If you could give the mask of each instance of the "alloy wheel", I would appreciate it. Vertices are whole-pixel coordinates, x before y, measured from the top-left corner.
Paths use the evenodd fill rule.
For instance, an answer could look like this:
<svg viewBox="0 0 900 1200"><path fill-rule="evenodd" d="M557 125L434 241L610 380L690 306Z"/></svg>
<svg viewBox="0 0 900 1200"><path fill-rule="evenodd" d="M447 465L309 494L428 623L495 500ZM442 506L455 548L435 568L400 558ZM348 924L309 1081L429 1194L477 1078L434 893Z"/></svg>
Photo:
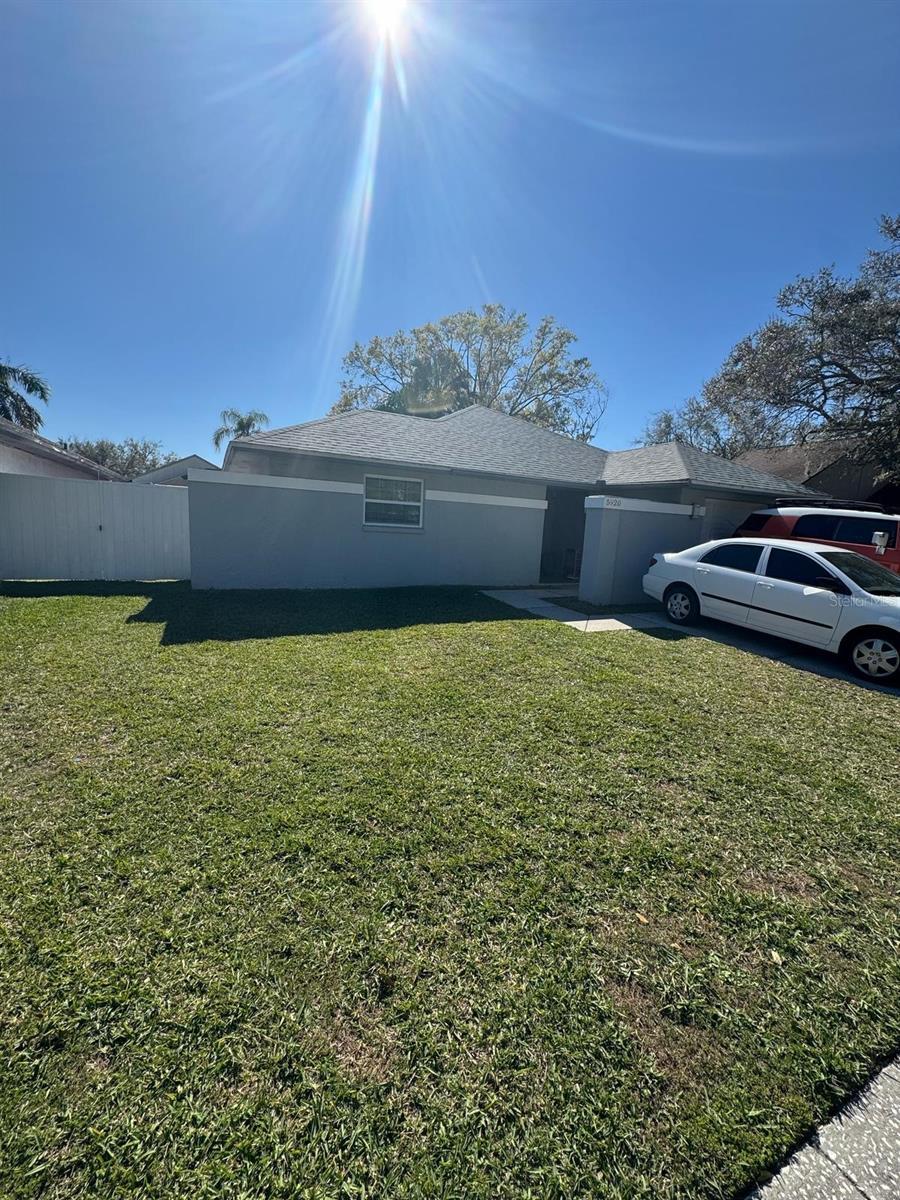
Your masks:
<svg viewBox="0 0 900 1200"><path fill-rule="evenodd" d="M854 646L852 653L853 664L861 673L877 679L884 679L897 673L900 668L900 650L890 642L878 637L870 637L861 641Z"/></svg>
<svg viewBox="0 0 900 1200"><path fill-rule="evenodd" d="M691 605L690 598L684 592L678 591L672 593L669 597L667 603L667 610L670 617L676 621L684 621L689 617L691 610Z"/></svg>

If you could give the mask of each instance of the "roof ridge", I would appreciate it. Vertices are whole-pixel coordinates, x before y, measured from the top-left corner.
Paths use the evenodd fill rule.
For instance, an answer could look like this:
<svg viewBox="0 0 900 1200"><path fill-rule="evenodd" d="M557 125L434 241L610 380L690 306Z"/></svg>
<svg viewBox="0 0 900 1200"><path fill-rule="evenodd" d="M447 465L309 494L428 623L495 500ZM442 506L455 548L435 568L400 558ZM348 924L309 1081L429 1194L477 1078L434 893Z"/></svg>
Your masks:
<svg viewBox="0 0 900 1200"><path fill-rule="evenodd" d="M474 401L471 403L452 410L435 419L442 421L458 416L474 408L486 408L489 406L481 405Z"/></svg>
<svg viewBox="0 0 900 1200"><path fill-rule="evenodd" d="M245 437L232 439L244 443L292 430L317 426L342 419L372 414L385 417L394 417L427 422L433 424L473 407L486 407L473 404L438 418L374 407L362 407L338 413L329 413L322 417L312 419L270 429L259 430Z"/></svg>
<svg viewBox="0 0 900 1200"><path fill-rule="evenodd" d="M697 456L715 461L724 461L736 467L741 471L747 472L774 484L781 485L791 482L769 472L742 464L733 459L727 459L710 451L703 450L687 442L673 442L672 444L678 448L679 457L686 470L690 473L692 468L688 458L693 457L695 465ZM684 451L690 452L685 455Z"/></svg>
<svg viewBox="0 0 900 1200"><path fill-rule="evenodd" d="M519 414L506 413L492 406L474 402L445 416L457 416L473 410L481 410L495 417L518 422L522 425L541 434L547 434L559 439L571 445L584 446L601 453L608 454L612 452L591 442L582 441L567 434L538 424ZM440 420L447 419L443 416Z"/></svg>
<svg viewBox="0 0 900 1200"><path fill-rule="evenodd" d="M673 442L657 442L655 443L650 443L637 446L632 446L625 449L606 451L611 455L637 454L642 452L660 447L668 447L677 444Z"/></svg>

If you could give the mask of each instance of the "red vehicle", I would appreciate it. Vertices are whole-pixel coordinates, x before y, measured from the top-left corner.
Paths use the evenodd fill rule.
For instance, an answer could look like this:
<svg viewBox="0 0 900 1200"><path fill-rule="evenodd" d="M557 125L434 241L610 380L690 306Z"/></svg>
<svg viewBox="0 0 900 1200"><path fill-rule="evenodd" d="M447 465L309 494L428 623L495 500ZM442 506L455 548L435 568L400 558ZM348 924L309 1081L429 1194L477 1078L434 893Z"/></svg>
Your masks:
<svg viewBox="0 0 900 1200"><path fill-rule="evenodd" d="M830 543L873 559L892 571L900 575L900 514L886 512L878 505L835 501L825 504L786 507L776 500L776 506L749 514L735 532L734 537L759 537Z"/></svg>

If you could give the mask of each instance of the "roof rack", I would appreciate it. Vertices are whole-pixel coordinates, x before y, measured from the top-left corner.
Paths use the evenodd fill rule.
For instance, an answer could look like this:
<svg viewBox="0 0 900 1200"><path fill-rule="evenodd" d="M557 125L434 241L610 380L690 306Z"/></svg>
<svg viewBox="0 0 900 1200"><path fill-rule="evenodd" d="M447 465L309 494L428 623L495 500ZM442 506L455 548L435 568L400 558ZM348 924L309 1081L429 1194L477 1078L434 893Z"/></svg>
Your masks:
<svg viewBox="0 0 900 1200"><path fill-rule="evenodd" d="M818 508L867 511L882 513L888 512L883 505L874 502L854 501L849 501L834 499L799 499L795 497L782 497L775 500L775 507L813 507Z"/></svg>

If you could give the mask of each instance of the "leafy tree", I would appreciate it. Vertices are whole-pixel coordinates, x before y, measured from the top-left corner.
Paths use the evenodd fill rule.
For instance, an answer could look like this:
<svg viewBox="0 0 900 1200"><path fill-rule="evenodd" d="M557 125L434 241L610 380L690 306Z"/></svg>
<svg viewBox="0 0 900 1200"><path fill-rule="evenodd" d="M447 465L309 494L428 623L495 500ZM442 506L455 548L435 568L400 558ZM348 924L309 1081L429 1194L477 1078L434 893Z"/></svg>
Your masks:
<svg viewBox="0 0 900 1200"><path fill-rule="evenodd" d="M223 443L236 438L247 436L261 429L270 422L266 414L258 410L252 410L244 414L232 407L221 412L220 417L222 424L215 431L212 439L216 450L220 450Z"/></svg>
<svg viewBox="0 0 900 1200"><path fill-rule="evenodd" d="M424 416L438 416L475 403L530 420L538 425L587 441L592 437L606 408L607 391L586 357L573 357L570 353L576 334L558 325L553 317L545 316L530 330L526 315L489 303L479 313L469 309L416 328L355 345L343 360L344 373L340 399L331 411L338 413L361 408L375 408Z"/></svg>
<svg viewBox="0 0 900 1200"><path fill-rule="evenodd" d="M97 463L130 478L148 472L175 460L179 457L172 452L162 450L160 442L146 439L127 438L120 442L104 439L92 440L72 437L61 443L66 448L72 450Z"/></svg>
<svg viewBox="0 0 900 1200"><path fill-rule="evenodd" d="M17 366L7 362L0 362L0 416L33 432L37 431L43 423L43 417L39 410L30 403L26 396L37 398L46 404L50 397L50 387L41 377L23 365Z"/></svg>
<svg viewBox="0 0 900 1200"><path fill-rule="evenodd" d="M668 409L655 413L645 428L639 440L644 445L676 441L689 444L707 452L731 459L751 449L783 445L797 439L777 417L761 412L759 406L729 405L726 412L721 405L710 402L705 389L702 395L689 397L678 409Z"/></svg>
<svg viewBox="0 0 900 1200"><path fill-rule="evenodd" d="M681 408L657 413L644 433L643 440L682 440L732 456L749 448L825 439L853 443L855 456L878 465L883 479L900 480L900 216L882 217L880 228L888 246L867 253L856 278L840 277L831 266L786 286L777 297L779 314L735 346L716 375L705 383L701 397L689 399Z"/></svg>

